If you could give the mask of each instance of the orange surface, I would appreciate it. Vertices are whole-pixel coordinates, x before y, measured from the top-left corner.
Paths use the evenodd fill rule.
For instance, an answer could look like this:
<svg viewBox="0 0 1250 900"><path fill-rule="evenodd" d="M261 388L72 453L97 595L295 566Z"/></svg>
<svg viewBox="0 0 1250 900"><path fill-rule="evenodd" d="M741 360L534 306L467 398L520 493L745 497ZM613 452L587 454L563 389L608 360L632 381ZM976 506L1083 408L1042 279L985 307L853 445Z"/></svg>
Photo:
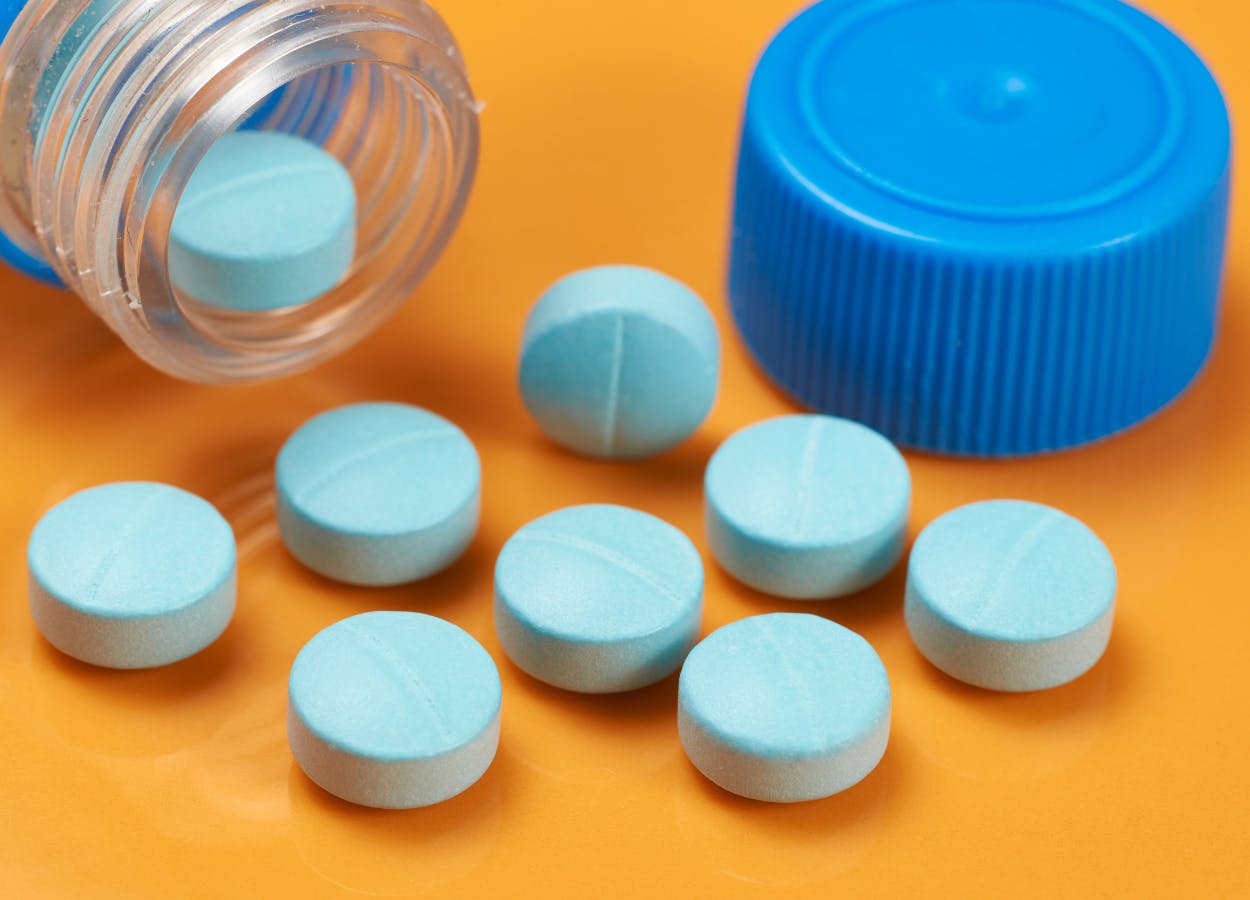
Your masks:
<svg viewBox="0 0 1250 900"><path fill-rule="evenodd" d="M339 362L288 381L224 390L174 382L140 365L75 299L0 275L0 897L332 897L360 894L727 897L786 887L792 895L1111 896L1249 896L1250 597L1245 570L1250 489L1250 179L1239 182L1223 335L1207 375L1172 411L1127 436L1089 450L1032 462L983 463L910 456L916 486L912 533L955 504L1008 494L1057 504L1087 521L1112 548L1122 575L1119 614L1109 654L1088 676L1054 692L1008 697L963 687L931 669L910 645L901 619L902 571L858 598L818 604L778 603L738 586L709 563L705 629L776 608L815 610L864 633L884 658L895 686L894 734L882 766L856 789L822 802L786 807L743 801L717 790L688 765L676 740L674 679L627 697L587 699L540 686L507 663L491 630L492 559L515 527L556 507L586 501L629 502L678 524L702 546L700 473L715 444L740 426L791 408L751 370L725 316L722 277L731 166L741 95L755 53L795 0L442 0L486 101L484 161L470 213L443 263L398 319ZM287 669L304 640L336 619L377 607L424 610L453 620L477 636L499 661L506 691L499 759L480 783L459 798L427 811L383 812L353 808L316 789L291 762L283 726ZM241 539L240 609L224 638L197 658L166 669L131 674L94 669L57 654L37 635L24 602L26 536L44 509L73 491L108 479L163 479L206 495L231 519ZM607 261L645 262L684 278L708 297L721 320L727 349L722 397L709 423L687 446L649 464L617 465L574 458L545 441L525 415L513 379L524 313L541 288L568 269ZM346 589L307 573L282 550L271 520L270 465L284 437L307 416L338 403L394 398L423 404L461 423L485 461L485 521L471 553L450 571L423 584L390 590ZM1250 8L1239 0L1154 0L1145 4L1190 38L1219 74L1235 112L1250 109Z"/></svg>

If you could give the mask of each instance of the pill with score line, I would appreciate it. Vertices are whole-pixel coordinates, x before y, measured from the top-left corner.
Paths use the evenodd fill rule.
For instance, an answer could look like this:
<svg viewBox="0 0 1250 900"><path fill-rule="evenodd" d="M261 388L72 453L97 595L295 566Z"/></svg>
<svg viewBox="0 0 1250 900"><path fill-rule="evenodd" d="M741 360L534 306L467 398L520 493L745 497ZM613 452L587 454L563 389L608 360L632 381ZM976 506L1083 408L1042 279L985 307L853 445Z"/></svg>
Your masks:
<svg viewBox="0 0 1250 900"><path fill-rule="evenodd" d="M204 304L235 311L265 312L301 305L331 291L349 271L356 251L356 191L350 174L334 156L304 138L276 132L239 131L225 135L214 143L192 174L180 198L171 226L168 265L171 281L181 293Z"/></svg>

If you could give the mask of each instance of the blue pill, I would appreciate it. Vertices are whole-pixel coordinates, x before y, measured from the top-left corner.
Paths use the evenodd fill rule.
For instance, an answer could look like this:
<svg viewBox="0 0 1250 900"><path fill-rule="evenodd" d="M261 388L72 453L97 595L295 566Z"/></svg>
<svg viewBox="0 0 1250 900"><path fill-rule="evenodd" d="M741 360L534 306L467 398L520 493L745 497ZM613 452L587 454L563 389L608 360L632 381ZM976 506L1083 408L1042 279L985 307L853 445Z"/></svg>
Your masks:
<svg viewBox="0 0 1250 900"><path fill-rule="evenodd" d="M565 689L587 693L630 691L659 681L676 670L698 638L702 609L703 569L698 552L682 532L652 515L620 506L590 505L564 509L542 517L520 529L503 547L495 571L495 628L503 649L519 667L537 679Z"/></svg>
<svg viewBox="0 0 1250 900"><path fill-rule="evenodd" d="M330 793L359 805L396 809L427 806L457 795L476 783L488 769L498 748L502 691L498 671L491 657L471 635L447 621L414 612L369 612L337 622L314 636L298 653L290 673L287 722L289 743L297 763L312 780Z"/></svg>
<svg viewBox="0 0 1250 900"><path fill-rule="evenodd" d="M463 432L448 420L422 409L398 403L366 403L342 407L314 417L293 433L280 452L276 463L277 513L280 534L291 553L308 567L328 577L358 585L393 585L417 580L443 570L461 556L476 534L480 510L480 462L474 446Z"/></svg>
<svg viewBox="0 0 1250 900"><path fill-rule="evenodd" d="M1089 670L1102 656L1110 640L1117 580L1114 562L1103 542L1079 520L1047 506L1023 501L997 500L961 507L935 520L919 535L910 557L904 616L915 645L930 662L953 677L973 685L1000 691L1031 691L1065 684Z"/></svg>
<svg viewBox="0 0 1250 900"><path fill-rule="evenodd" d="M788 802L818 799L843 791L864 779L883 758L890 732L891 692L886 670L874 649L861 636L824 618L808 614L774 613L744 619L718 629L696 646L686 661L679 680L678 726L681 743L693 765L709 779L730 792L758 800Z"/></svg>
<svg viewBox="0 0 1250 900"><path fill-rule="evenodd" d="M910 502L910 476L905 460L888 440L866 427L844 419L815 415L794 415L764 421L732 435L713 455L705 475L705 520L710 547L717 560L731 575L762 592L794 599L822 599L850 594L877 582L891 570L903 553Z"/></svg>
<svg viewBox="0 0 1250 900"><path fill-rule="evenodd" d="M111 668L132 669L161 666L187 658L213 643L231 622L236 600L236 549L233 531L217 510L205 500L177 488L158 483L130 482L101 485L76 493L48 511L33 530L28 546L29 604L36 625L49 642L63 652L82 661Z"/></svg>
<svg viewBox="0 0 1250 900"><path fill-rule="evenodd" d="M716 396L719 377L719 340L713 319L701 299L682 283L650 269L628 266L605 266L571 274L550 287L531 311L525 328L519 380L525 405L542 430L554 440L584 455L620 459L642 458L667 451L694 433L709 413Z"/></svg>
<svg viewBox="0 0 1250 900"><path fill-rule="evenodd" d="M171 225L168 264L172 284L185 295L207 304L232 310L265 311L303 304L333 289L350 269L354 258L356 237L356 194L351 176L336 158L304 138L276 132L241 131L224 135L210 149L189 180L180 199Z"/></svg>

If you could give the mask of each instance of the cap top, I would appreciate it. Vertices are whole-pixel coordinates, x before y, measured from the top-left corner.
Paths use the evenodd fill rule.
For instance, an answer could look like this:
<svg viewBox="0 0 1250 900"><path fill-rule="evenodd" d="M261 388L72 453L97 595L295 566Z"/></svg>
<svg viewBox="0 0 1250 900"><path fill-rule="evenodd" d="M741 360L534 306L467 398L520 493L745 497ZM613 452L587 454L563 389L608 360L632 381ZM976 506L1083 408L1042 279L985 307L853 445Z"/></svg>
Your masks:
<svg viewBox="0 0 1250 900"><path fill-rule="evenodd" d="M1150 179L1176 150L1184 119L1182 95L1166 64L1127 20L1109 17L1104 8L1070 0L886 0L844 8L839 18L816 24L806 49L777 63L795 67L799 90L798 122L826 155L855 177L908 203L950 215L1000 219L1025 219L1064 215L1112 202Z"/></svg>
<svg viewBox="0 0 1250 900"><path fill-rule="evenodd" d="M787 24L763 53L750 86L740 146L729 272L730 305L748 348L779 386L815 410L863 422L904 446L975 455L1029 454L1085 444L1126 428L1167 405L1198 373L1213 341L1223 264L1231 163L1229 115L1217 83L1197 55L1165 26L1120 0L823 0Z"/></svg>

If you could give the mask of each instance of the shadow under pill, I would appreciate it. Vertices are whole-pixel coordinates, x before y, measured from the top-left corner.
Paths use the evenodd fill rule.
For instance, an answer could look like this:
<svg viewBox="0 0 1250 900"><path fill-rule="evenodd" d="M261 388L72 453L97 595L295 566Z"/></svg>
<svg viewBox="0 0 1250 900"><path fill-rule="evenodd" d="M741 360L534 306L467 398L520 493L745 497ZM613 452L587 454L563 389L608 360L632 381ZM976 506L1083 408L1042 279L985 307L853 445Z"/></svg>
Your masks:
<svg viewBox="0 0 1250 900"><path fill-rule="evenodd" d="M1107 687L1108 668L1120 665L1123 655L1119 642L1113 639L1101 659L1088 672L1065 684L1041 690L1017 692L992 690L963 682L949 675L925 660L923 668L928 683L939 690L956 697L962 702L975 704L996 716L1009 719L1021 725L1042 724L1087 709L1092 702L1105 706L1111 702Z"/></svg>
<svg viewBox="0 0 1250 900"><path fill-rule="evenodd" d="M978 781L1020 782L1052 775L1074 766L1092 750L1106 725L1112 706L1122 702L1126 691L1133 690L1133 645L1131 634L1123 628L1113 632L1112 640L1102 659L1088 672L1069 683L1045 690L1017 693L993 691L969 685L948 676L922 658L918 662L923 673L919 687L925 692L921 702L903 704L914 740L924 754L946 768Z"/></svg>
<svg viewBox="0 0 1250 900"><path fill-rule="evenodd" d="M1092 705L1108 707L1131 686L1135 639L1130 628L1122 623L1115 623L1106 650L1098 662L1085 673L1065 684L1042 690L1019 692L998 691L967 684L945 673L923 658L913 644L912 648L924 663L923 670L930 685L965 702L975 704L997 716L1009 718L1021 724L1045 723L1087 709Z"/></svg>
<svg viewBox="0 0 1250 900"><path fill-rule="evenodd" d="M531 423L528 450L534 455L558 466L563 470L573 467L584 470L586 475L600 485L624 491L627 495L649 490L672 491L702 495L704 470L718 445L712 436L700 431L674 448L651 457L631 460L602 459L579 454L546 437Z"/></svg>
<svg viewBox="0 0 1250 900"><path fill-rule="evenodd" d="M627 726L632 722L649 721L661 718L676 718L677 692L679 673L675 673L656 683L633 691L605 694L588 694L563 689L545 683L524 672L509 659L507 663L514 677L511 682L536 699L562 708L572 716L587 723Z"/></svg>
<svg viewBox="0 0 1250 900"><path fill-rule="evenodd" d="M864 636L876 626L895 616L901 621L902 604L907 580L907 558L910 552L910 545L896 564L882 580L854 594L823 600L796 600L778 597L758 591L742 583L718 567L722 590L735 595L747 604L758 607L757 613L777 612L808 613L824 617ZM714 560L709 560L709 568L715 564Z"/></svg>
<svg viewBox="0 0 1250 900"><path fill-rule="evenodd" d="M463 555L443 571L401 587L401 592L410 608L441 615L438 610L448 612L467 603L478 603L480 596L491 597L496 551L488 537L479 531Z"/></svg>
<svg viewBox="0 0 1250 900"><path fill-rule="evenodd" d="M609 783L624 784L672 764L681 753L676 726L677 674L656 684L631 692L597 695L581 694L546 685L516 667L501 656L501 667L504 680L504 730L510 752L530 770L531 775L557 784L585 786Z"/></svg>
<svg viewBox="0 0 1250 900"><path fill-rule="evenodd" d="M346 584L324 576L308 568L283 547L281 555L286 577L329 597L340 607L344 618L356 613L380 610L416 611L444 618L457 618L469 608L483 602L483 597L490 597L495 556L487 539L479 533L462 556L445 570L418 581L392 586L365 586Z"/></svg>
<svg viewBox="0 0 1250 900"><path fill-rule="evenodd" d="M220 725L215 717L205 714L205 698L227 688L231 671L239 665L239 647L247 641L236 621L231 623L220 637L206 649L185 660L158 668L130 670L111 669L81 662L57 650L32 628L30 662L32 695L36 712L69 745L114 758L148 758L160 756L200 743Z"/></svg>
<svg viewBox="0 0 1250 900"><path fill-rule="evenodd" d="M515 773L515 764L502 749L483 777L463 793L433 806L407 810L382 810L354 805L329 794L309 779L294 761L291 765L289 781L290 810L293 838L300 856L310 869L331 883L350 890L386 896L410 895L445 888L471 875L488 861L500 838L507 784Z"/></svg>
<svg viewBox="0 0 1250 900"><path fill-rule="evenodd" d="M740 797L718 787L684 759L674 789L677 832L693 860L735 879L779 887L797 887L825 881L855 867L876 844L897 790L901 767L895 752L888 748L881 762L861 782L831 797L798 803L772 803Z"/></svg>

